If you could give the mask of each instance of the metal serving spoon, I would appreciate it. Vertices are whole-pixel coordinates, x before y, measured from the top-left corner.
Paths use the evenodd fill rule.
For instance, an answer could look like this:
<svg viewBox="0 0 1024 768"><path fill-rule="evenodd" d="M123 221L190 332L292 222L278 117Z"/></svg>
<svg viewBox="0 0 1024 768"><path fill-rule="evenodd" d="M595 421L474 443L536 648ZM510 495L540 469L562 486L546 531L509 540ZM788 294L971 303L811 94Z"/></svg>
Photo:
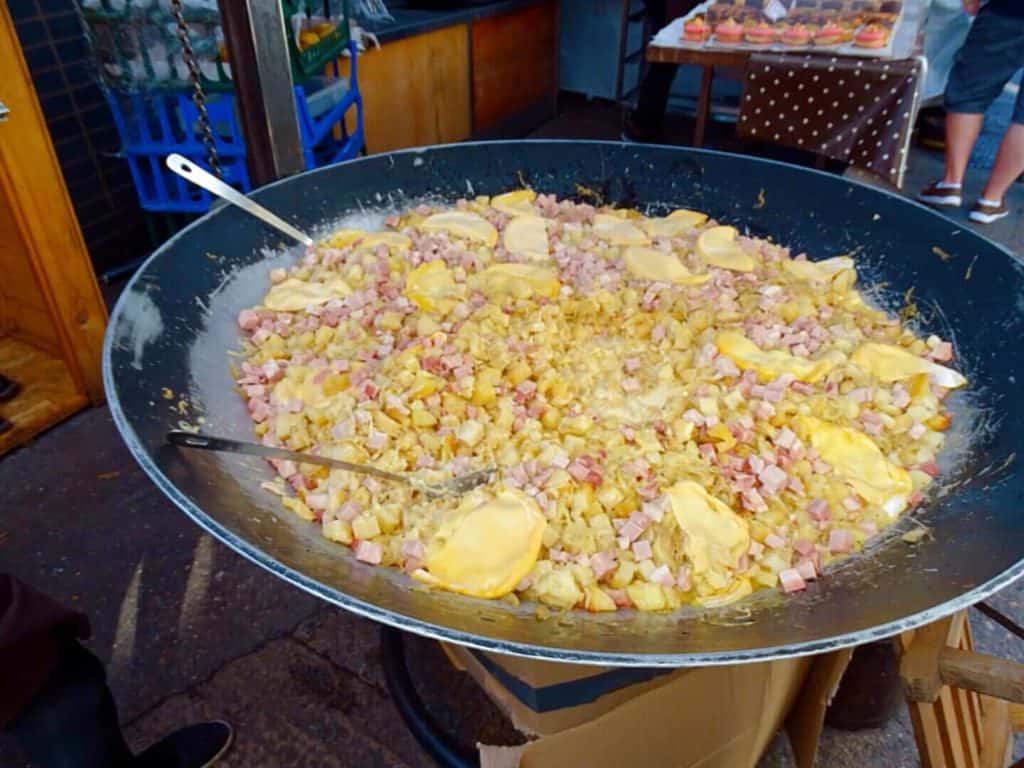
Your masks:
<svg viewBox="0 0 1024 768"><path fill-rule="evenodd" d="M274 228L280 232L306 246L311 246L315 243L311 237L236 190L215 176L206 171L184 156L175 153L167 156L165 163L171 171L223 200L236 206Z"/></svg>
<svg viewBox="0 0 1024 768"><path fill-rule="evenodd" d="M167 433L167 441L174 446L257 456L269 459L279 459L312 464L364 474L390 481L403 483L434 498L452 495L461 495L489 481L496 471L493 467L468 473L442 483L430 484L412 474L392 473L372 466L352 463L312 454L293 451L287 449L180 430L172 430Z"/></svg>

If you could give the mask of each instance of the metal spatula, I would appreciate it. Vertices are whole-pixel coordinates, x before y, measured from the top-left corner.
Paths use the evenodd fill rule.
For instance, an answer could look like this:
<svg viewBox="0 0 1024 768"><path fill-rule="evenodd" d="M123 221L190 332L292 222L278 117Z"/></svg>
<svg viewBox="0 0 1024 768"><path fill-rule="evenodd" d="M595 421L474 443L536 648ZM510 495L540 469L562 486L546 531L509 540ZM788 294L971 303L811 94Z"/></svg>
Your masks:
<svg viewBox="0 0 1024 768"><path fill-rule="evenodd" d="M468 473L441 483L427 483L415 475L388 472L372 466L352 463L312 454L293 451L283 448L267 446L220 437L178 430L167 432L167 441L175 446L257 456L269 459L291 460L296 462L312 464L364 474L390 481L403 483L431 497L454 496L461 495L489 481L496 471L493 467Z"/></svg>

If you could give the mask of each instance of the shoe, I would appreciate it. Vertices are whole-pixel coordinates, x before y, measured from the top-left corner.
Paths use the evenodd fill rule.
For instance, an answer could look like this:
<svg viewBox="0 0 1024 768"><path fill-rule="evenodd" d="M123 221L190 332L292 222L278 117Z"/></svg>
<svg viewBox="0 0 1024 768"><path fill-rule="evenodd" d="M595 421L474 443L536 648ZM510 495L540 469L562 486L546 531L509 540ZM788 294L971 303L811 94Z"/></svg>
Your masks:
<svg viewBox="0 0 1024 768"><path fill-rule="evenodd" d="M940 180L922 190L917 197L919 201L933 206L946 207L959 207L963 204L962 193L962 186L948 183Z"/></svg>
<svg viewBox="0 0 1024 768"><path fill-rule="evenodd" d="M178 768L206 768L215 764L229 749L233 740L233 728L226 722L217 720L188 726L170 734L134 758L130 768L164 768L169 765Z"/></svg>
<svg viewBox="0 0 1024 768"><path fill-rule="evenodd" d="M0 416L0 435L4 434L13 428L14 424L10 421L4 417Z"/></svg>
<svg viewBox="0 0 1024 768"><path fill-rule="evenodd" d="M0 402L6 401L12 399L20 390L20 385L16 382L0 374Z"/></svg>
<svg viewBox="0 0 1024 768"><path fill-rule="evenodd" d="M660 129L650 129L642 126L634 120L631 115L625 119L623 128L620 134L621 141L628 143L663 143L663 136Z"/></svg>
<svg viewBox="0 0 1024 768"><path fill-rule="evenodd" d="M1009 215L1009 211L1003 202L987 200L983 198L979 198L969 213L968 218L974 222L984 224L990 224Z"/></svg>

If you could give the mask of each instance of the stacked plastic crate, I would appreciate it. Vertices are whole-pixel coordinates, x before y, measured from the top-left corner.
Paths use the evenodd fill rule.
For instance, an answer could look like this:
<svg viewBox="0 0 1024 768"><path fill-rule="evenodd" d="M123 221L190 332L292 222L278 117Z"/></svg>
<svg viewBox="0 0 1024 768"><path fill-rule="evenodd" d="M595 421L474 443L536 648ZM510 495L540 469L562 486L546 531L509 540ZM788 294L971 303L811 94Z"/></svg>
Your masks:
<svg viewBox="0 0 1024 768"><path fill-rule="evenodd" d="M168 171L163 162L168 153L178 153L207 168L207 153L193 96L194 92L170 0L81 0L82 15L89 31L97 64L142 208L153 213L201 213L210 207L211 197ZM357 156L364 149L362 103L358 88L355 44L350 40L348 0L281 0L287 27L297 111L307 170ZM216 0L182 0L182 11L198 67L214 143L224 181L246 192L251 186L246 164L246 150L235 101L231 71ZM337 58L347 53L352 58L348 78L338 77Z"/></svg>

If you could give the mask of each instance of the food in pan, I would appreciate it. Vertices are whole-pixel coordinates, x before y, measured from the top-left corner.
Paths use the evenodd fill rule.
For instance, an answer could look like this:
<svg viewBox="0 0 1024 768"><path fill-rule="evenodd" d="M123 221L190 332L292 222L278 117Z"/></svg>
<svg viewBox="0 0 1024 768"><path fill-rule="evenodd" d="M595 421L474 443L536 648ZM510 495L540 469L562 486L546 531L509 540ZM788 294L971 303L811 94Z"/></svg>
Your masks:
<svg viewBox="0 0 1024 768"><path fill-rule="evenodd" d="M775 42L777 35L777 31L774 26L765 22L762 22L747 29L744 35L746 42L758 45L768 45Z"/></svg>
<svg viewBox="0 0 1024 768"><path fill-rule="evenodd" d="M865 48L876 49L886 47L892 30L877 24L868 24L859 29L854 36L854 45L858 47Z"/></svg>
<svg viewBox="0 0 1024 768"><path fill-rule="evenodd" d="M814 44L818 46L835 46L847 42L852 39L852 34L849 29L832 22L828 22L818 29L814 34Z"/></svg>
<svg viewBox="0 0 1024 768"><path fill-rule="evenodd" d="M923 500L950 422L944 397L966 380L949 366L953 347L936 337L923 338L867 301L857 287L856 263L846 255L815 261L687 209L657 216L563 201L525 189L442 208L423 205L393 218L387 231L339 230L308 250L294 268L270 272L270 288L260 304L239 313L244 357L236 380L262 442L414 474L432 482L489 466L498 468L494 481L460 498L427 499L411 488L345 472L275 460L282 505L354 552L359 561L403 569L421 584L478 597L533 601L557 608L669 610L684 604L721 606L767 586L795 592Z"/></svg>
<svg viewBox="0 0 1024 768"><path fill-rule="evenodd" d="M811 40L811 33L809 29L802 24L793 24L786 27L781 36L781 39L784 45L795 47L805 46L809 44Z"/></svg>
<svg viewBox="0 0 1024 768"><path fill-rule="evenodd" d="M684 23L683 30L683 39L689 42L702 43L709 39L712 30L710 25L700 16L698 16Z"/></svg>
<svg viewBox="0 0 1024 768"><path fill-rule="evenodd" d="M716 41L729 44L741 42L743 34L743 27L731 18L729 18L715 26L714 32Z"/></svg>

